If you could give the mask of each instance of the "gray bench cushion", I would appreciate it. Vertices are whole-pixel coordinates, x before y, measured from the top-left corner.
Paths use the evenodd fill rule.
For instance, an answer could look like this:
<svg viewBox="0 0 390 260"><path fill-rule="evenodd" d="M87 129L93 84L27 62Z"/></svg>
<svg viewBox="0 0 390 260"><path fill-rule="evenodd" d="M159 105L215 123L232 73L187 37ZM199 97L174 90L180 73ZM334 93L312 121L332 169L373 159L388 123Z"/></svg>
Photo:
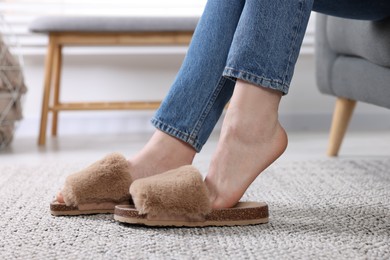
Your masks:
<svg viewBox="0 0 390 260"><path fill-rule="evenodd" d="M38 18L31 23L29 27L30 31L43 33L58 32L105 32L109 33L122 32L148 32L155 31L159 32L164 31L193 31L195 28L198 21L199 17L103 17L73 16L48 16Z"/></svg>
<svg viewBox="0 0 390 260"><path fill-rule="evenodd" d="M337 53L345 55L357 56L365 58L375 64L387 67L390 67L390 18L380 21L375 22L347 19L342 19L334 17L330 17L327 21L327 36L329 43L331 49Z"/></svg>

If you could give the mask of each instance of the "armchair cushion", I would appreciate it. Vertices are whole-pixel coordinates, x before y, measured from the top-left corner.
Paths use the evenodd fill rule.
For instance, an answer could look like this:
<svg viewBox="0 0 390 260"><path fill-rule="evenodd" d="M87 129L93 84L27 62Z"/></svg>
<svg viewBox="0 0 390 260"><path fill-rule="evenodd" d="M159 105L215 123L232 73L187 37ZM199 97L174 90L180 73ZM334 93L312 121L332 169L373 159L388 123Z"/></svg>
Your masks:
<svg viewBox="0 0 390 260"><path fill-rule="evenodd" d="M368 103L384 107L390 108L390 19L374 22L349 19L344 19L326 15L317 14L316 19L316 72L317 84L320 92L331 95Z"/></svg>
<svg viewBox="0 0 390 260"><path fill-rule="evenodd" d="M388 67L390 67L390 18L385 19L385 20L369 22L365 21L339 18L334 17L333 19L328 19L327 34L330 47L336 54L355 56L361 57L377 65Z"/></svg>

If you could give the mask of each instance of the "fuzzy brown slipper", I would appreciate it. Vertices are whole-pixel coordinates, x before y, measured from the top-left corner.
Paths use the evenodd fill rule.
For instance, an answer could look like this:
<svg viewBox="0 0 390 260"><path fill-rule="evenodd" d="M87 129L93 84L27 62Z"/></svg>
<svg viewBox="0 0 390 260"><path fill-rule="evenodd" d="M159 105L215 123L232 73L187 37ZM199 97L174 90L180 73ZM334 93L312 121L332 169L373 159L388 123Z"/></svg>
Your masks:
<svg viewBox="0 0 390 260"><path fill-rule="evenodd" d="M129 192L129 188L131 183L130 168L128 162L125 157L117 153L113 153L94 163L86 168L67 177L65 184L61 192L65 203L60 203L55 200L50 205L51 214L56 216L63 215L76 215L87 214L110 213L114 213L114 207L119 204L133 204Z"/></svg>
<svg viewBox="0 0 390 260"><path fill-rule="evenodd" d="M193 227L216 226L228 226L258 224L268 222L268 207L266 203L260 202L239 202L234 208L216 209L212 209L207 188L198 170L192 166L184 166L177 169L173 170L157 175L134 181L130 187L130 193L133 199L134 205L117 205L115 208L114 219L120 222L153 226L178 226Z"/></svg>

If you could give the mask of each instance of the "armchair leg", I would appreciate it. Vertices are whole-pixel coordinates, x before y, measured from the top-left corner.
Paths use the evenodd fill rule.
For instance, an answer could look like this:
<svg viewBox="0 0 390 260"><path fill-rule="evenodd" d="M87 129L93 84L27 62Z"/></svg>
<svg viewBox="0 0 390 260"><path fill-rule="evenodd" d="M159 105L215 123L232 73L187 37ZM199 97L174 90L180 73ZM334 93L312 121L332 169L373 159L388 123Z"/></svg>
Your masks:
<svg viewBox="0 0 390 260"><path fill-rule="evenodd" d="M350 121L353 111L356 105L356 102L357 101L343 98L338 98L336 102L335 109L333 115L332 123L330 133L328 148L327 152L328 156L337 156L342 142L346 131Z"/></svg>

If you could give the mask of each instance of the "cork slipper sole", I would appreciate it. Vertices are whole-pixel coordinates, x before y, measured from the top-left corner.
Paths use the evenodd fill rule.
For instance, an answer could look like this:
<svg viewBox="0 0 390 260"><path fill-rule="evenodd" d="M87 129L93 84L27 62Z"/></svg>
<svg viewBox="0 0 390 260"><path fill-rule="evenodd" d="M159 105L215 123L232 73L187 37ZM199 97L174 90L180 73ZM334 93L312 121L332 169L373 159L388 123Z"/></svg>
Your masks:
<svg viewBox="0 0 390 260"><path fill-rule="evenodd" d="M119 205L115 206L114 219L123 223L151 226L164 226L187 227L225 226L230 226L251 225L268 223L269 212L267 204L263 202L239 202L234 208L214 209L201 220L195 221L160 219L148 219L148 214L140 214L138 210L132 205Z"/></svg>
<svg viewBox="0 0 390 260"><path fill-rule="evenodd" d="M57 201L53 201L50 205L50 213L54 216L75 216L79 215L102 214L113 214L115 206L119 204L122 205L128 205L128 201L124 201L120 203L114 202L96 203L84 204L76 206L68 206L64 203L61 203Z"/></svg>

